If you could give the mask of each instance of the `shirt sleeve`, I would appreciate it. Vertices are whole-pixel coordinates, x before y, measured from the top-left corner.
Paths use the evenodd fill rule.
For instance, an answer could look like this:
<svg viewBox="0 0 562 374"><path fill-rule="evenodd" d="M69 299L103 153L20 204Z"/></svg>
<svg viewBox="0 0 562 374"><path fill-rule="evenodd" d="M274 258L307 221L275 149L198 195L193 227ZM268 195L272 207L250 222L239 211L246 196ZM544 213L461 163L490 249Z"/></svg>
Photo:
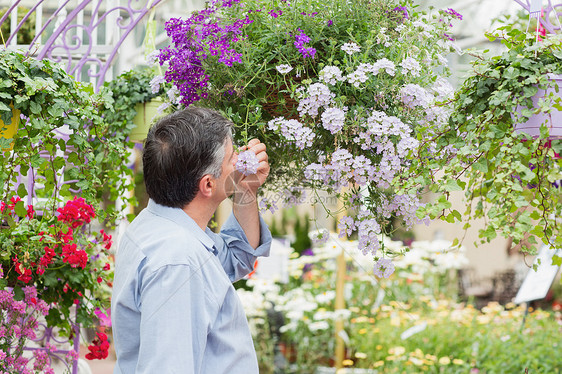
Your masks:
<svg viewBox="0 0 562 374"><path fill-rule="evenodd" d="M141 313L140 332L140 343L137 366L135 373L181 373L190 374L199 373L207 338L207 328L210 324L212 306L209 310L209 301L205 296L202 278L198 272L187 265L164 265L150 274L140 275L141 281L139 292L139 305Z"/></svg>
<svg viewBox="0 0 562 374"><path fill-rule="evenodd" d="M255 249L251 246L244 232L233 213L231 214L223 226L219 234L209 233L214 240L217 251L217 255L223 267L231 282L235 282L254 270L254 264L256 259L261 256L265 257L269 255L272 239L271 233L260 215L260 241L259 246Z"/></svg>

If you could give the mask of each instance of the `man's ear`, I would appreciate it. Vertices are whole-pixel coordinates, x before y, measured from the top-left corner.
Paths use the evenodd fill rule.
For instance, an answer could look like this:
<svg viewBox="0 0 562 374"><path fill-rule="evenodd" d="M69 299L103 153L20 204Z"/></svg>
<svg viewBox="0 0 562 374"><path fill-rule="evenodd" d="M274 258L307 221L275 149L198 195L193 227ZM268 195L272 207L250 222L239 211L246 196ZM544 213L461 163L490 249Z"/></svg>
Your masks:
<svg viewBox="0 0 562 374"><path fill-rule="evenodd" d="M210 174L206 174L200 179L199 184L199 193L200 193L205 197L211 197L214 192L216 188L216 180Z"/></svg>

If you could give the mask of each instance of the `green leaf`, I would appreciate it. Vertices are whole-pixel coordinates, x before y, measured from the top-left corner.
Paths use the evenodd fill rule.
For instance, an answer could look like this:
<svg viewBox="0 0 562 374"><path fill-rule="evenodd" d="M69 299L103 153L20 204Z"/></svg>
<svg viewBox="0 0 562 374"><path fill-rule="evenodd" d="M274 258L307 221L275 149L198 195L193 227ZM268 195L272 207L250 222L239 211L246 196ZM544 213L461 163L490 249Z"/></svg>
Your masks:
<svg viewBox="0 0 562 374"><path fill-rule="evenodd" d="M18 187L17 192L18 196L22 197L27 196L27 191L26 187L24 183L21 183Z"/></svg>
<svg viewBox="0 0 562 374"><path fill-rule="evenodd" d="M562 257L555 255L553 255L552 260L552 265L555 266L562 266Z"/></svg>
<svg viewBox="0 0 562 374"><path fill-rule="evenodd" d="M536 86L524 86L523 89L524 97L532 97L536 95L538 91L538 87Z"/></svg>
<svg viewBox="0 0 562 374"><path fill-rule="evenodd" d="M30 101L30 109L33 114L40 114L41 112L41 107L38 103L34 101Z"/></svg>
<svg viewBox="0 0 562 374"><path fill-rule="evenodd" d="M486 158L482 157L481 156L473 165L473 167L474 169L483 173L487 173L488 171L488 161Z"/></svg>
<svg viewBox="0 0 562 374"><path fill-rule="evenodd" d="M25 294L21 287L14 287L13 292L14 296L14 300L19 301L20 301L24 299Z"/></svg>
<svg viewBox="0 0 562 374"><path fill-rule="evenodd" d="M30 160L30 163L32 167L37 168L41 167L46 161L45 159L40 156L41 155L37 153L32 156Z"/></svg>
<svg viewBox="0 0 562 374"><path fill-rule="evenodd" d="M15 205L15 213L20 217L25 217L27 213L27 211L24 205L24 202L20 200Z"/></svg>
<svg viewBox="0 0 562 374"><path fill-rule="evenodd" d="M445 190L449 192L456 191L462 191L463 189L457 180L453 179L449 179L444 187Z"/></svg>

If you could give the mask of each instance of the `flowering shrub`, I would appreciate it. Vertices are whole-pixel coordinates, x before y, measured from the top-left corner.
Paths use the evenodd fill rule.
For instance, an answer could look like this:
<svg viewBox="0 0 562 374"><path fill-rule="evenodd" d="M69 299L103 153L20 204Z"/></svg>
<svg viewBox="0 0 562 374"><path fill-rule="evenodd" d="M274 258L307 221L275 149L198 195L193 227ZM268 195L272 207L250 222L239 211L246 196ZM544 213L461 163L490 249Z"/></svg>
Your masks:
<svg viewBox="0 0 562 374"><path fill-rule="evenodd" d="M38 297L52 307L45 319L50 327L57 326L68 336L72 336L73 332L72 323L78 323L89 327L98 319L95 314L96 308L107 307L109 300L109 293L102 291L103 284L110 284L111 278L109 251L113 238L102 230L96 233L88 231L87 226L95 216L94 208L82 198L74 198L58 209L56 215L37 217L31 204L26 207L20 197L13 197L9 204L0 203L2 221L9 224L0 230L0 241L2 249L0 264L3 270L0 277L0 289L7 287L13 288L15 293L21 292L22 287L32 286L36 288ZM75 321L69 316L73 306L77 306L77 317Z"/></svg>
<svg viewBox="0 0 562 374"><path fill-rule="evenodd" d="M355 1L280 0L265 3L257 0L214 0L203 10L184 20L172 18L165 26L173 44L160 51L159 62L168 66L164 77L179 90L181 104L188 105L199 101L223 111L238 126L237 139L243 143L250 137L258 137L267 144L272 170L269 180L270 189L287 190L289 199L297 186L325 190L337 194L348 214L340 220L340 230L348 235L356 232L360 241L360 250L378 261L379 274L388 276L393 270L388 260L393 254L381 245L380 236L396 216L409 226L422 220L416 216L423 187L433 180L432 160L438 157L431 139L448 120L447 106L439 104L449 99L453 91L445 78L448 73L445 55L456 49L448 33L452 20L462 18L452 10L440 10L427 13L417 12L412 2L353 0ZM271 210L276 202L264 201L263 206Z"/></svg>

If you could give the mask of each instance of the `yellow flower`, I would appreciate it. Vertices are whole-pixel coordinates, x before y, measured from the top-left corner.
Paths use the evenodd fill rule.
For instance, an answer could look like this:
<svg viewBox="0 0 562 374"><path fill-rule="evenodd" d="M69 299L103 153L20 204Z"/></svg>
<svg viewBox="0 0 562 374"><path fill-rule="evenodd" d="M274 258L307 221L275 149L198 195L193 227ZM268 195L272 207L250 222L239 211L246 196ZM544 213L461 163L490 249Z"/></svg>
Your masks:
<svg viewBox="0 0 562 374"><path fill-rule="evenodd" d="M355 355L356 358L359 359L365 359L367 358L367 354L362 352L356 352Z"/></svg>
<svg viewBox="0 0 562 374"><path fill-rule="evenodd" d="M439 364L443 365L447 365L450 364L451 361L449 357L441 357L439 360Z"/></svg>
<svg viewBox="0 0 562 374"><path fill-rule="evenodd" d="M365 328L363 328L359 330L358 333L362 335L362 334L366 334L367 333L367 329Z"/></svg>
<svg viewBox="0 0 562 374"><path fill-rule="evenodd" d="M377 350L380 350L384 347L382 345L378 345L375 347Z"/></svg>
<svg viewBox="0 0 562 374"><path fill-rule="evenodd" d="M460 359L453 359L453 364L458 365L463 365L464 363L464 361Z"/></svg>
<svg viewBox="0 0 562 374"><path fill-rule="evenodd" d="M373 365L374 368L376 368L384 365L384 361L380 360L380 361L375 362Z"/></svg>
<svg viewBox="0 0 562 374"><path fill-rule="evenodd" d="M346 359L342 361L342 364L345 366L352 366L354 363L354 361L350 359Z"/></svg>
<svg viewBox="0 0 562 374"><path fill-rule="evenodd" d="M428 360L432 361L436 361L437 359L437 357L433 355L427 354L426 353L425 358Z"/></svg>

